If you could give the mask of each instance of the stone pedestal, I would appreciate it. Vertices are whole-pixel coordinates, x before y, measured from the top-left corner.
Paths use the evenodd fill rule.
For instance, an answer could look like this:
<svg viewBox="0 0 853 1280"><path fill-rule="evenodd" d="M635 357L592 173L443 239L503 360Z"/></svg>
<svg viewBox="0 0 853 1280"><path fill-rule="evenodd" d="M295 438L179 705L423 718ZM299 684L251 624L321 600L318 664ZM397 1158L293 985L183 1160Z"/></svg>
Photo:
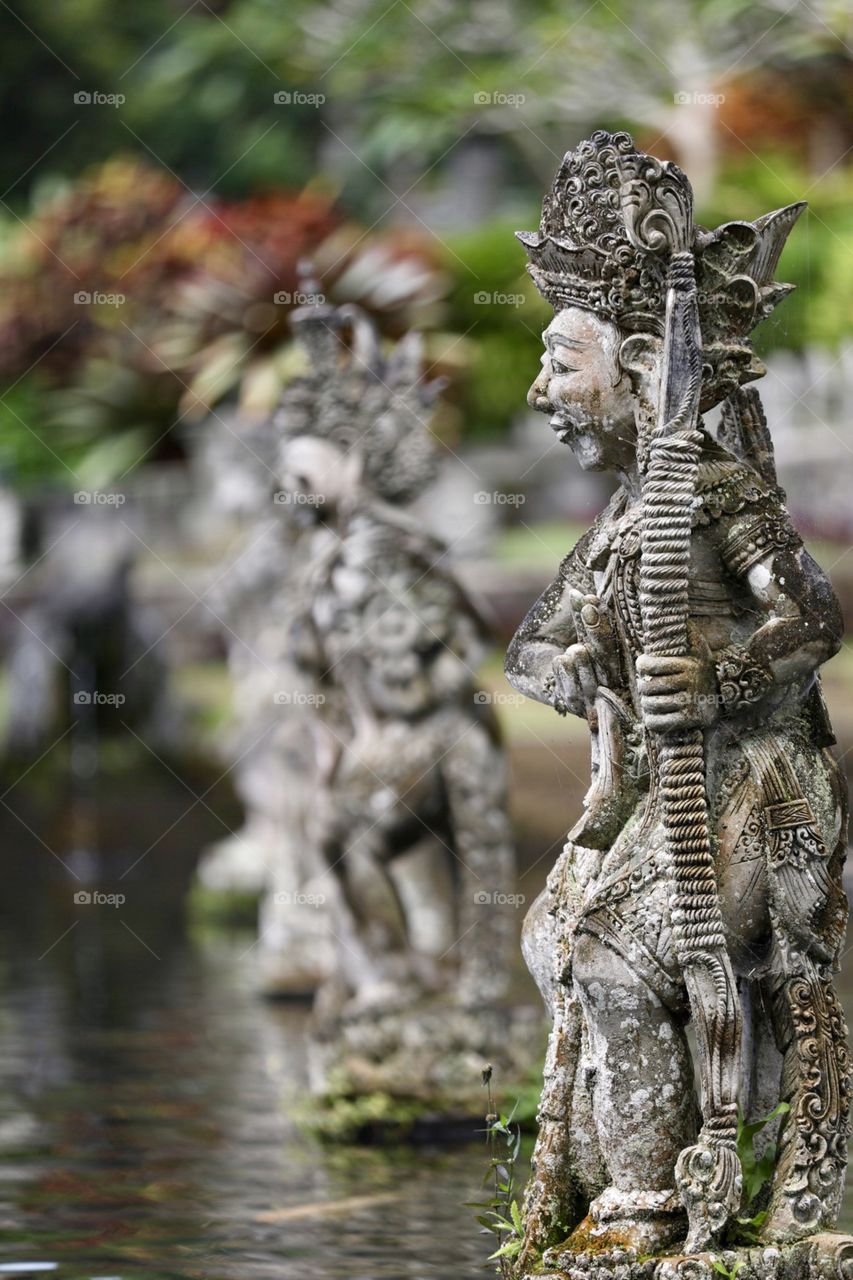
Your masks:
<svg viewBox="0 0 853 1280"><path fill-rule="evenodd" d="M524 1274L519 1280L716 1280L717 1276L737 1277L741 1280L853 1280L853 1235L834 1232L817 1233L792 1244L758 1245L691 1255L673 1254L649 1258L629 1249L598 1253L561 1254L559 1248L546 1251L544 1269Z"/></svg>
<svg viewBox="0 0 853 1280"><path fill-rule="evenodd" d="M481 1078L484 1064L491 1064L503 1098L516 1098L527 1076L532 1048L545 1037L541 1012L532 1006L467 1008L446 997L421 998L397 1007L324 1021L316 1015L310 1055L312 1103L311 1114L305 1117L306 1126L331 1139L398 1134L412 1127L441 1134L462 1131L470 1135L482 1128L486 1097Z"/></svg>

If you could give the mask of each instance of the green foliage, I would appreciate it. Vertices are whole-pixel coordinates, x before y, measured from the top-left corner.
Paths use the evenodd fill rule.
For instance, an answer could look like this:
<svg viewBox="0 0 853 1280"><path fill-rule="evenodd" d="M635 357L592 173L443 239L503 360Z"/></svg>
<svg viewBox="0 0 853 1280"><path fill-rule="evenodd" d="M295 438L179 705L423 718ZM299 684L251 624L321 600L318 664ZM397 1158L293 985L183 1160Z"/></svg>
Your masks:
<svg viewBox="0 0 853 1280"><path fill-rule="evenodd" d="M97 339L103 361L64 397L46 404L43 383L26 379L0 406L6 463L26 478L67 476L89 445L117 435L129 459L137 439L168 439L170 420L239 387L244 404L260 404L280 385L284 310L268 302L278 288L291 289L259 225L283 227L282 210L258 204L253 220L236 228L247 255L198 287L190 259L201 242L186 234L206 219L205 234L222 239L222 201L312 186L319 197L339 197L364 226L402 222L419 229L454 280L451 310L440 323L457 336L450 349L465 378L450 391L466 436L500 436L520 412L541 354L539 335L550 314L525 274L525 253L511 232L537 225L542 192L565 148L596 125L633 128L647 145L678 142L681 51L700 50L708 78L728 85L763 69L790 68L793 86L812 85L812 102L827 104L849 80L848 15L839 8L825 24L798 5L780 14L773 0L698 0L686 9L673 0L638 8L626 0L590 6L583 0L516 0L462 7L421 0L389 7L385 0L319 5L317 0L237 0L175 8L168 0L121 7L108 0L24 0L0 9L0 96L7 125L1 159L0 259L47 192L78 178L89 166L125 152L174 181L175 236L164 237L172 256L146 252L123 309L80 311L54 257L43 269L51 284L31 306L25 281L5 308L13 321L0 330L0 352L24 355L10 381L37 359L43 375L64 347ZM853 168L845 161L818 176L805 162L801 137L769 149L746 133L742 150L724 120L716 129L721 166L697 215L705 224L755 215L806 196L811 203L785 250L779 275L800 287L757 332L758 352L836 344L852 332ZM496 163L491 220L470 233L429 232L422 201L448 183L466 183L465 151L473 142ZM96 240L141 213L144 190L137 183L125 209L117 199L97 226ZM123 277L128 262L109 252L94 257L89 288ZM79 269L70 239L46 238L49 250ZM123 96L120 106L74 103L79 92ZM147 303L161 286L171 311L168 325ZM518 294L519 305L493 299Z"/></svg>
<svg viewBox="0 0 853 1280"><path fill-rule="evenodd" d="M486 1138L489 1151L489 1162L483 1181L483 1187L491 1186L492 1194L489 1200L470 1202L466 1206L478 1210L476 1218L484 1234L493 1234L498 1246L488 1260L497 1262L497 1271L506 1280L511 1280L513 1272L513 1260L520 1251L523 1239L523 1223L520 1210L515 1194L515 1167L521 1146L521 1131L518 1124L514 1123L515 1109L507 1116L495 1112L491 1086L492 1068L488 1066L483 1069L483 1085L487 1089L488 1109L486 1117Z"/></svg>
<svg viewBox="0 0 853 1280"><path fill-rule="evenodd" d="M382 1091L359 1096L330 1096L321 1107L317 1105L316 1099L307 1100L302 1108L297 1108L295 1118L300 1128L321 1141L336 1144L354 1143L380 1136L384 1142L406 1141L410 1139L412 1131L428 1109L422 1102L395 1098Z"/></svg>
<svg viewBox="0 0 853 1280"><path fill-rule="evenodd" d="M416 159L416 173L424 173L471 130L497 142L522 179L545 178L570 129L576 135L593 123L618 125L634 119L663 134L685 56L699 50L711 79L735 66L743 74L785 52L792 58L844 51L844 21L839 13L831 23L819 24L796 6L780 14L773 0L695 0L689 7L672 0L639 7L627 0L589 6L584 0L504 0L503 4L448 5L429 0L389 6L385 0L318 6L317 0L234 0L229 4L193 6L176 22L155 3L151 14L113 24L111 58L89 53L88 63L126 88L128 122L169 165L194 174L198 188L224 179L236 191L260 180L304 180L333 132L346 141L338 160L365 212L382 213L388 195L371 176ZM69 62L86 56L85 34L64 35L70 0L49 7L49 0L29 0L31 8ZM324 106L275 111L273 92L289 88L325 94ZM79 24L98 45L96 21L106 18L106 0L89 0ZM537 107L523 127L512 103L491 101L494 93L524 96Z"/></svg>
<svg viewBox="0 0 853 1280"><path fill-rule="evenodd" d="M257 186L304 182L316 168L316 150L322 130L316 109L308 106L282 111L273 94L287 85L300 85L296 63L301 34L294 5L273 5L267 0L250 0L228 5L191 5L178 14L169 0L148 0L142 5L117 6L109 0L23 0L14 7L0 8L0 81L7 132L0 164L1 190L20 183L19 199L34 179L26 170L68 129L68 134L50 154L50 169L70 175L129 146L173 169L195 190L243 193ZM78 108L73 96L80 91L124 96L121 106L91 104Z"/></svg>
<svg viewBox="0 0 853 1280"><path fill-rule="evenodd" d="M776 1164L777 1148L775 1143L768 1144L760 1158L755 1156L754 1139L769 1123L790 1110L788 1102L781 1102L766 1117L748 1124L739 1112L736 1144L742 1171L745 1199L748 1208L759 1194L765 1184L772 1176Z"/></svg>
<svg viewBox="0 0 853 1280"><path fill-rule="evenodd" d="M744 1267L745 1263L741 1260L736 1261L730 1269L720 1258L712 1258L712 1268L728 1280L733 1280L739 1271Z"/></svg>
<svg viewBox="0 0 853 1280"><path fill-rule="evenodd" d="M317 0L232 0L175 7L167 0L118 7L109 0L23 0L0 8L0 94L7 126L0 166L0 189L21 199L40 173L29 166L51 147L48 169L69 175L130 145L172 169L194 190L236 195L271 186L300 186L316 174L324 151L340 137L334 172L360 216L378 217L388 205L393 167L427 184L440 175L439 164L473 134L506 157L514 186L538 191L567 143L594 125L639 125L658 138L673 128L673 92L684 87L679 69L698 52L710 81L768 66L822 64L838 78L823 93L843 84L850 18L841 5L828 22L819 22L806 5L779 10L773 0L695 0L689 7L672 0L639 7L627 0L589 6L585 0L503 0L502 4L447 5L430 0L388 5L385 0L320 5ZM82 90L123 95L122 105L75 108L74 93ZM281 91L322 95L323 102L275 102ZM515 100L521 94L531 109L522 124ZM406 196L411 180L391 187Z"/></svg>
<svg viewBox="0 0 853 1280"><path fill-rule="evenodd" d="M227 929L254 929L257 925L259 902L259 893L233 888L226 890L215 890L203 885L197 877L191 887L188 905L189 914L193 924L202 927L215 927Z"/></svg>
<svg viewBox="0 0 853 1280"><path fill-rule="evenodd" d="M520 215L518 222L496 221L473 232L447 238L450 253L445 263L454 276L449 303L455 331L465 335L468 358L462 386L462 410L467 435L495 435L504 433L513 417L524 410L526 393L539 368L542 346L540 334L552 315L551 309L538 293L526 272L526 253L513 235L516 229L538 225L539 212L531 200L529 209Z"/></svg>
<svg viewBox="0 0 853 1280"><path fill-rule="evenodd" d="M301 261L311 259L319 292L337 304L355 303L375 321L383 337L397 337L417 323L426 328L437 316L446 280L424 235L407 229L371 233L347 221L328 193L280 191L236 201L214 200L187 206L183 186L161 167L120 156L59 187L32 208L29 225L0 237L0 387L9 387L0 412L0 427L6 422L8 469L23 482L40 464L41 476L97 487L119 478L150 455L175 453L173 427L186 417L201 418L223 399L237 400L246 415L263 416L273 409L284 383L299 370L290 319L302 296Z"/></svg>
<svg viewBox="0 0 853 1280"><path fill-rule="evenodd" d="M73 466L75 450L67 440L58 448L48 448L43 439L40 429L44 413L44 396L40 381L35 377L30 377L9 388L0 398L0 440L2 444L0 455L0 470L4 476L24 489L36 480L43 481L57 480L62 484Z"/></svg>
<svg viewBox="0 0 853 1280"><path fill-rule="evenodd" d="M767 1209L756 1209L756 1204L760 1204L762 1195L773 1176L778 1156L778 1151L776 1142L767 1144L760 1158L755 1157L754 1139L769 1123L791 1110L788 1102L780 1102L768 1115L749 1124L739 1111L736 1145L742 1172L746 1214L738 1217L730 1225L728 1232L732 1244L747 1246L759 1243L759 1231L767 1217ZM731 1272L714 1262L714 1267L731 1280L741 1264L737 1264Z"/></svg>

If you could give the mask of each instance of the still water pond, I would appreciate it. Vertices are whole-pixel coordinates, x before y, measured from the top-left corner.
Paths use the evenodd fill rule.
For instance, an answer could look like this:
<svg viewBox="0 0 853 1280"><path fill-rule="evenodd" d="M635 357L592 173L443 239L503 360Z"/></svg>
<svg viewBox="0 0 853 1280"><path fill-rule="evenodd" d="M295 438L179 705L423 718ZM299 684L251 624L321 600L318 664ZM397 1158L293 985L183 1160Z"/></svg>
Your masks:
<svg viewBox="0 0 853 1280"><path fill-rule="evenodd" d="M469 1280L493 1274L484 1262L488 1249L463 1202L476 1197L486 1158L481 1140L445 1150L327 1149L301 1136L292 1119L306 1080L306 1008L265 1004L254 993L250 939L187 935L171 894L139 903L130 893L126 907L71 908L69 887L42 883L0 903L0 1277L42 1275L62 1280ZM853 1011L852 948L841 980L848 1014ZM848 1191L842 1226L853 1230L853 1191Z"/></svg>
<svg viewBox="0 0 853 1280"><path fill-rule="evenodd" d="M3 957L0 1028L0 1275L46 1275L62 1280L163 1280L167 1277L213 1280L460 1280L484 1276L485 1243L462 1203L477 1189L485 1157L481 1144L444 1151L329 1151L299 1136L288 1117L288 1099L298 1095L305 1077L305 1009L266 1005L254 996L245 940L142 944L115 920L94 930L83 921L42 960L19 943Z"/></svg>

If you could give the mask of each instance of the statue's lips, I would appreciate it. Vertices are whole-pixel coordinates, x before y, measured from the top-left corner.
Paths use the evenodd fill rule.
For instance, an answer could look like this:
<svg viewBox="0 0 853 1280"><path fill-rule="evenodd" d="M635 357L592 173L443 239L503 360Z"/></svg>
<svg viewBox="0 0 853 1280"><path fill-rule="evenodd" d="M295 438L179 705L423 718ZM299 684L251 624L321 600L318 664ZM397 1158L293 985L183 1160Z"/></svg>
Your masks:
<svg viewBox="0 0 853 1280"><path fill-rule="evenodd" d="M553 415L549 420L549 425L561 442L567 443L572 437L575 432L575 426L570 422L558 415Z"/></svg>

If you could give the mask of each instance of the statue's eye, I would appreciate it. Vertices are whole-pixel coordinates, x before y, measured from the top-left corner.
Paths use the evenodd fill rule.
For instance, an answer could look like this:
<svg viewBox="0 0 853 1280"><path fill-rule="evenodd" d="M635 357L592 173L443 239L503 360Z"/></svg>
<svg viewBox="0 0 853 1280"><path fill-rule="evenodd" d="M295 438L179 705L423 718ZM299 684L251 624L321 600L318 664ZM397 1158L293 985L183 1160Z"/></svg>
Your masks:
<svg viewBox="0 0 853 1280"><path fill-rule="evenodd" d="M553 356L551 358L551 366L553 372L559 375L565 374L578 371L575 368L567 365Z"/></svg>

